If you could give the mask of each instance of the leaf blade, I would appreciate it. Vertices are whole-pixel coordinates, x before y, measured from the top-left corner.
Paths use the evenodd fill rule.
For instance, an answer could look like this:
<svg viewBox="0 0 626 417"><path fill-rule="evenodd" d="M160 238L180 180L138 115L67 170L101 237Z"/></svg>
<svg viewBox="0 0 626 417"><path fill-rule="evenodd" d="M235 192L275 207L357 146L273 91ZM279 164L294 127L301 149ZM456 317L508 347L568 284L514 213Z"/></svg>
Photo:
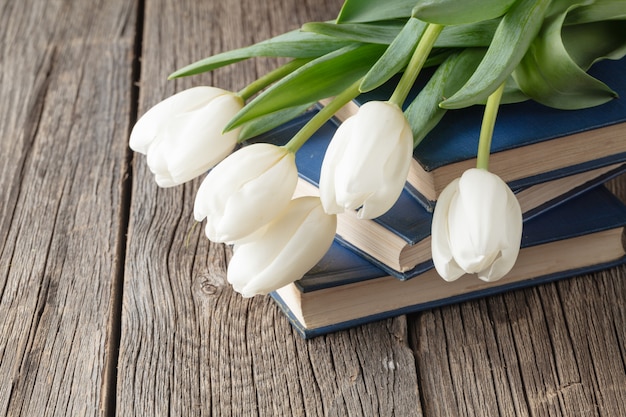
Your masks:
<svg viewBox="0 0 626 417"><path fill-rule="evenodd" d="M519 0L510 8L508 13L503 17L496 31L492 42L483 60L464 86L457 93L440 104L446 108L461 108L484 101L502 83L506 80L521 60L535 36L539 32L546 11L550 3L550 0Z"/></svg>
<svg viewBox="0 0 626 417"><path fill-rule="evenodd" d="M455 48L478 47L487 47L491 42L499 23L500 19L492 19L484 21L466 24L450 26L445 27L436 41L434 45L435 48Z"/></svg>
<svg viewBox="0 0 626 417"><path fill-rule="evenodd" d="M365 76L360 86L360 91L365 92L372 90L386 82L394 75L402 70L407 65L412 53L424 32L427 26L427 24L415 18L410 18L399 33L380 58L372 67Z"/></svg>
<svg viewBox="0 0 626 417"><path fill-rule="evenodd" d="M571 11L566 17L564 24L568 25L597 22L609 20L615 20L626 19L626 5L623 0L597 0L594 2L577 8Z"/></svg>
<svg viewBox="0 0 626 417"><path fill-rule="evenodd" d="M383 45L371 44L363 44L357 46L353 45L330 53L306 64L269 88L247 104L230 122L226 129L231 129L251 120L286 108L305 104L338 94L362 77L383 52L385 48Z"/></svg>
<svg viewBox="0 0 626 417"><path fill-rule="evenodd" d="M469 48L448 57L437 69L416 97L403 112L412 128L415 148L421 141L436 125L443 117L447 110L438 105L447 96L455 92L466 82L468 77L479 64L485 53L485 49Z"/></svg>
<svg viewBox="0 0 626 417"><path fill-rule="evenodd" d="M379 0L346 0L343 5L337 18L337 23L356 22L367 22L400 18L408 18L411 14L412 9L415 4L415 0L389 0L382 2Z"/></svg>
<svg viewBox="0 0 626 417"><path fill-rule="evenodd" d="M542 104L555 108L570 110L585 108L602 104L616 97L615 93L604 83L589 75L579 66L574 61L564 46L561 36L561 30L567 11L549 18L513 74L516 81L522 91L534 100Z"/></svg>
<svg viewBox="0 0 626 417"><path fill-rule="evenodd" d="M271 57L314 58L355 43L347 40L337 39L310 32L305 32L298 29L269 39L250 46L220 53L203 59L179 69L170 75L170 79L193 75L213 70L217 68L247 59L260 56Z"/></svg>
<svg viewBox="0 0 626 417"><path fill-rule="evenodd" d="M331 37L358 42L369 43L390 44L395 38L401 30L404 24L399 20L388 21L373 23L348 23L340 24L325 22L312 22L306 23L302 26L302 30L312 32Z"/></svg>
<svg viewBox="0 0 626 417"><path fill-rule="evenodd" d="M270 114L256 118L242 125L242 128L239 135L239 142L245 141L279 127L299 116L316 103L307 104L286 108Z"/></svg>
<svg viewBox="0 0 626 417"><path fill-rule="evenodd" d="M471 23L493 19L504 15L516 0L423 0L418 2L411 12L413 16L427 22L445 25L454 25Z"/></svg>
<svg viewBox="0 0 626 417"><path fill-rule="evenodd" d="M610 21L592 22L583 24L563 26L561 35L565 48L576 63L582 68L586 70L595 62L599 59L620 59L626 55L626 21Z"/></svg>

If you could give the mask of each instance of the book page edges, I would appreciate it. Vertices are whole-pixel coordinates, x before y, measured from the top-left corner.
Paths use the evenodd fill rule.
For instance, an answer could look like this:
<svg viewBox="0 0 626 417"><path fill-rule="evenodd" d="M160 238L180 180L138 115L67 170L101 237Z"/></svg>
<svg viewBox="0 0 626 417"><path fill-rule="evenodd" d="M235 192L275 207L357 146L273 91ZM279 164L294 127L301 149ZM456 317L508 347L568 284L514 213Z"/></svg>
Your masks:
<svg viewBox="0 0 626 417"><path fill-rule="evenodd" d="M453 282L446 282L439 277L434 269L407 281L400 281L394 277L388 276L338 287L305 293L301 293L292 284L277 291L297 319L308 329L323 327L421 304L485 290L547 275L583 268L591 265L604 263L618 259L626 254L621 243L623 229L622 227L582 236L521 249L517 262L512 271L500 281L486 283L473 276L466 275Z"/></svg>
<svg viewBox="0 0 626 417"><path fill-rule="evenodd" d="M593 181L594 179L602 177L621 167L624 163L618 163L587 171L538 184L523 189L515 194L520 204L523 213L527 213L536 208L559 197L567 194L572 191Z"/></svg>
<svg viewBox="0 0 626 417"><path fill-rule="evenodd" d="M489 170L501 177L505 182L509 182L542 174L610 156L626 152L626 123L621 123L578 133L491 154ZM445 186L458 177L466 170L476 166L476 158L446 165L428 172L417 160L413 159L408 177L409 183L428 200L435 201Z"/></svg>
<svg viewBox="0 0 626 417"><path fill-rule="evenodd" d="M383 226L371 220L358 219L355 212L347 211L338 215L337 230L337 234L352 244L388 266L399 271L411 269L408 268L403 254L410 245L402 238ZM301 178L299 178L294 197L305 196L319 196L319 189L314 185ZM430 248L429 240L428 243L428 248Z"/></svg>

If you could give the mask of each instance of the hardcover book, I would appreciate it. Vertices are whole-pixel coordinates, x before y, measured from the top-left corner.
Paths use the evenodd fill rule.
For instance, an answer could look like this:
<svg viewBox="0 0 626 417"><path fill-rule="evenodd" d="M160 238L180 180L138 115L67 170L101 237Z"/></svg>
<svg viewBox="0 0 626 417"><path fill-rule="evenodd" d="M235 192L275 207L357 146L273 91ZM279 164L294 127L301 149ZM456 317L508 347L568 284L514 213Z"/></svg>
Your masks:
<svg viewBox="0 0 626 417"><path fill-rule="evenodd" d="M445 282L432 267L409 281L400 281L340 244L334 243L327 255L307 274L300 280L276 291L272 296L298 331L306 338L390 317L539 284L599 270L626 262L626 253L622 244L623 232L626 221L626 206L603 187L596 187L526 222L519 257L512 271L499 281L488 283L468 274L453 282Z"/></svg>
<svg viewBox="0 0 626 417"><path fill-rule="evenodd" d="M603 105L580 110L559 110L528 101L500 106L491 144L490 170L501 177L514 191L539 183L626 161L626 104L623 99L616 99ZM473 106L468 108L447 111L441 120L416 148L407 181L407 189L431 211L439 194L448 183L476 164L476 154L484 106ZM616 61L607 60L596 63L588 72L609 86L621 97L626 97L626 57ZM340 121L357 111L360 104L370 100L387 100L393 91L393 83L362 95L346 106L337 114Z"/></svg>
<svg viewBox="0 0 626 417"><path fill-rule="evenodd" d="M431 267L430 254L430 232L432 213L419 203L409 191L405 189L395 204L388 212L373 220L358 219L355 212L346 212L338 215L337 235L340 241L377 264L388 273L400 279L407 279L420 273ZM602 167L531 186L517 190L517 196L524 213L525 220L531 218L547 209L565 201L623 172L626 168L625 164L616 164ZM318 185L321 166L326 149L337 127L336 123L328 122L297 151L296 158L300 178L295 195L319 195ZM289 137L298 130L294 128L292 133L286 126L282 133Z"/></svg>
<svg viewBox="0 0 626 417"><path fill-rule="evenodd" d="M509 182L517 196L526 219L532 218L545 210L611 178L624 171L626 156L626 106L620 98L594 108L573 111L557 110L529 102L501 106L492 145L494 152L490 159L490 166L497 174L499 165L512 170L518 179ZM455 171L452 178L460 175L465 166L473 166L482 114L482 105L471 108L448 112L446 119L435 128L415 151L414 160L405 189L398 201L388 213L374 220L358 220L352 212L339 215L338 235L342 243L360 252L389 273L403 280L417 275L430 267L430 225L433 200L421 198L415 178L416 167L428 160L433 172ZM334 120L325 124L295 155L301 179L297 191L298 195L315 195L319 177L319 171L325 151L337 127L338 121ZM626 95L626 79L620 75L626 68L626 58L619 61L605 61L598 63L592 72L622 95ZM315 113L315 108L300 117L255 139L280 144L286 143ZM555 161L561 161L558 169L538 175L530 173L534 166L549 166ZM526 152L536 148L541 155L533 154L534 161L528 161ZM380 90L370 94L385 95ZM445 179L440 188L448 184Z"/></svg>

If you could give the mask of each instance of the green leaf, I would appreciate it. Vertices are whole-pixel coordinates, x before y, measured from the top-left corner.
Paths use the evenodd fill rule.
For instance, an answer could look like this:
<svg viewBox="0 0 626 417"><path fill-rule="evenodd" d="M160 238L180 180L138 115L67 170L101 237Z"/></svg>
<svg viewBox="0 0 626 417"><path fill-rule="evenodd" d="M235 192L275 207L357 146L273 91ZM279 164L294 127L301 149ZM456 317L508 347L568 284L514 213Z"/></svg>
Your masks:
<svg viewBox="0 0 626 417"><path fill-rule="evenodd" d="M457 91L467 80L469 76L479 64L485 53L485 49L469 48L461 52L449 56L437 69L417 96L406 109L404 113L412 129L414 140L414 146L418 145L421 141L439 122L447 110L438 106L445 97Z"/></svg>
<svg viewBox="0 0 626 417"><path fill-rule="evenodd" d="M287 108L311 103L338 94L362 77L384 51L385 46L374 44L361 44L346 47L311 61L273 85L250 102L232 119L226 129L231 129L253 119Z"/></svg>
<svg viewBox="0 0 626 417"><path fill-rule="evenodd" d="M179 69L169 76L170 79L202 73L243 60L254 57L264 56L269 57L314 58L344 47L354 43L354 42L342 39L338 39L314 33L295 30L250 46L225 52L211 56Z"/></svg>
<svg viewBox="0 0 626 417"><path fill-rule="evenodd" d="M573 8L578 7L589 4L594 2L596 0L552 0L545 14L545 19L559 15Z"/></svg>
<svg viewBox="0 0 626 417"><path fill-rule="evenodd" d="M501 100L501 104L506 104L517 103L529 100L530 98L525 94L521 90L517 84L513 76L509 76L505 82L505 88ZM480 104L485 104L484 102Z"/></svg>
<svg viewBox="0 0 626 417"><path fill-rule="evenodd" d="M606 21L566 26L562 28L561 35L564 46L571 57L582 69L586 70L595 62L601 59L620 59L626 55L626 21Z"/></svg>
<svg viewBox="0 0 626 417"><path fill-rule="evenodd" d="M423 21L445 25L453 25L476 22L493 19L504 15L511 6L517 0L420 0L411 12L413 16Z"/></svg>
<svg viewBox="0 0 626 417"><path fill-rule="evenodd" d="M414 7L416 0L389 0L385 1L375 0L346 0L343 5L337 19L337 23L356 22L368 22L401 18L405 19L410 17L413 6Z"/></svg>
<svg viewBox="0 0 626 417"><path fill-rule="evenodd" d="M457 48L474 47L486 47L490 45L496 30L500 22L499 18L479 22L445 27L435 43L435 47Z"/></svg>
<svg viewBox="0 0 626 417"><path fill-rule="evenodd" d="M286 123L303 113L315 103L310 103L308 104L291 107L256 118L242 125L238 141L241 142L257 136Z"/></svg>
<svg viewBox="0 0 626 417"><path fill-rule="evenodd" d="M313 22L307 23L302 26L302 30L312 32L339 39L368 43L390 44L395 38L404 26L404 22L399 20L388 21L373 23L351 23L339 24L323 22Z"/></svg>
<svg viewBox="0 0 626 417"><path fill-rule="evenodd" d="M561 109L578 109L590 107L605 103L616 97L616 93L603 83L589 75L574 62L564 46L561 36L561 28L567 12L563 12L559 15L549 18L515 71L513 75L522 91L534 100L548 106Z"/></svg>
<svg viewBox="0 0 626 417"><path fill-rule="evenodd" d="M381 57L372 67L366 75L360 86L360 90L363 92L369 91L381 85L403 69L405 68L418 42L426 28L427 24L415 18L410 18L406 23L400 32Z"/></svg>
<svg viewBox="0 0 626 417"><path fill-rule="evenodd" d="M489 95L499 87L510 75L525 54L529 46L539 31L547 8L550 3L550 0L517 0L502 19L496 31L492 42L485 56L476 70L464 86L455 94L440 105L446 108L461 108L485 101Z"/></svg>
<svg viewBox="0 0 626 417"><path fill-rule="evenodd" d="M383 55L366 75L360 87L361 91L366 92L378 87L402 70L407 64L416 45L428 24L418 19L410 18L402 30ZM500 20L493 19L489 21L445 27L435 42L435 48L451 48L484 47L489 45ZM436 65L451 54L440 50L432 52L425 66Z"/></svg>
<svg viewBox="0 0 626 417"><path fill-rule="evenodd" d="M604 21L609 20L613 20L626 19L626 2L623 0L596 0L596 1L588 5L574 9L567 15L563 25L569 25Z"/></svg>

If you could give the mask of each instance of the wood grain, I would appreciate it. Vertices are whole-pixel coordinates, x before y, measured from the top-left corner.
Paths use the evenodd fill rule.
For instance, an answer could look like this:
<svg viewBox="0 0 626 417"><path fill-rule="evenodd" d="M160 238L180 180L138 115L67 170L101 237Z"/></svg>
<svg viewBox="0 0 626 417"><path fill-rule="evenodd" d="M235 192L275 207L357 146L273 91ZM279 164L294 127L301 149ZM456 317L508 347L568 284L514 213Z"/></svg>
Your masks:
<svg viewBox="0 0 626 417"><path fill-rule="evenodd" d="M625 342L626 330L626 284L623 279L626 269L622 267L488 298L410 316L411 342L416 354L425 415L450 416L464 415L567 416L609 416L625 414L626 394Z"/></svg>
<svg viewBox="0 0 626 417"><path fill-rule="evenodd" d="M177 68L209 55L256 42L295 28L307 21L330 19L337 14L342 0L287 0L220 2L214 0L0 1L0 379L0 416L484 416L626 416L626 267L374 323L310 340L302 340L268 297L242 299L224 280L231 249L209 242L193 219L192 206L200 179L176 188L160 189L155 184L142 156L131 154L126 145L134 117L166 97L193 85L206 84L236 90L274 67L276 59L247 61L197 77L167 82L166 76ZM610 188L626 202L626 177L611 181Z"/></svg>
<svg viewBox="0 0 626 417"><path fill-rule="evenodd" d="M134 4L116 0L93 4L89 2L46 2L25 0L20 2L4 1L0 6L0 67L0 268L0 416L98 415L106 409L108 388L107 370L113 358L108 350L115 282L119 279L123 202L124 175L126 170L126 137L129 124L133 35L135 16Z"/></svg>
<svg viewBox="0 0 626 417"><path fill-rule="evenodd" d="M225 282L225 270L230 249L207 242L200 225L193 227L192 207L199 181L171 189L158 189L146 168L144 158L135 155L132 203L124 293L118 388L118 416L146 415L285 416L416 416L421 415L413 355L407 344L405 319L391 320L307 342L294 333L278 308L266 296L247 300L234 293ZM305 21L330 19L338 13L341 2L278 0L269 5L249 0L231 4L226 8L222 2L161 0L146 2L140 90L140 113L167 96L190 86L204 83L235 90L271 69L275 61L269 59L246 62L199 77L167 82L165 77L177 68L214 53L250 44L297 27Z"/></svg>

